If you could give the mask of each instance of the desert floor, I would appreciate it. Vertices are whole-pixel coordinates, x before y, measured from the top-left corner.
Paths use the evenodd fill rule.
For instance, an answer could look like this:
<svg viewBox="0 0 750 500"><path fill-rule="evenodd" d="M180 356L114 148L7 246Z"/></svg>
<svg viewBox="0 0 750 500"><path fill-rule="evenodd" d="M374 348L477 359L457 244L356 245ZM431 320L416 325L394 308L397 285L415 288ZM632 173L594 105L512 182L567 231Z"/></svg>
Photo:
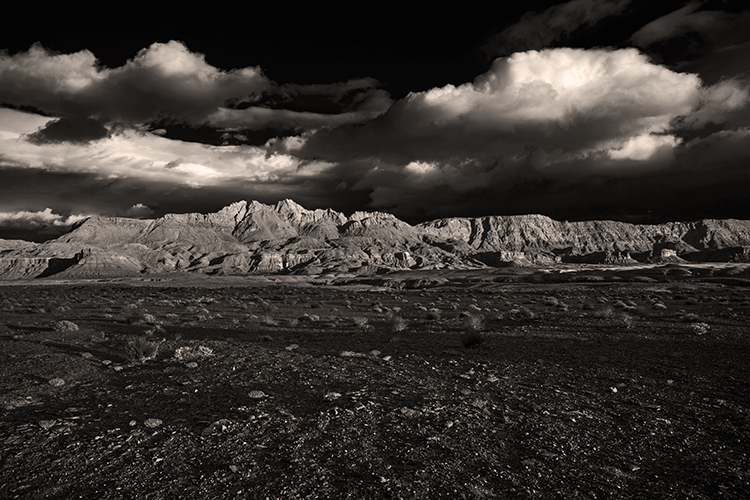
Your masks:
<svg viewBox="0 0 750 500"><path fill-rule="evenodd" d="M570 268L567 272L513 268L462 272L414 272L364 278L337 276L204 277L179 275L70 282L42 280L0 283L0 498L694 498L750 498L750 282L747 265L695 266L666 265L635 268Z"/></svg>

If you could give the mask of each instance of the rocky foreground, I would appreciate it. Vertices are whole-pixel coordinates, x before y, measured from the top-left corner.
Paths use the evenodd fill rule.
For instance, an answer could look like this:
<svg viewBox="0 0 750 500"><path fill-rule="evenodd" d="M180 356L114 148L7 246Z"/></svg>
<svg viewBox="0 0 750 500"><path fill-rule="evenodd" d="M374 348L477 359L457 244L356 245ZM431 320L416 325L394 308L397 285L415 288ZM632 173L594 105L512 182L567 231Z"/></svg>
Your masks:
<svg viewBox="0 0 750 500"><path fill-rule="evenodd" d="M517 265L527 266L569 263L634 264L641 262L750 262L750 220L707 220L650 225L636 225L612 221L559 222L541 215L441 219L412 226L387 213L359 211L348 217L334 210L307 210L289 199L272 206L256 202L239 201L213 214L171 214L151 220L93 216L77 224L67 235L42 243L0 239L0 280L43 278L92 278L187 272L216 275L352 273L358 275L374 275L402 269L463 269Z"/></svg>

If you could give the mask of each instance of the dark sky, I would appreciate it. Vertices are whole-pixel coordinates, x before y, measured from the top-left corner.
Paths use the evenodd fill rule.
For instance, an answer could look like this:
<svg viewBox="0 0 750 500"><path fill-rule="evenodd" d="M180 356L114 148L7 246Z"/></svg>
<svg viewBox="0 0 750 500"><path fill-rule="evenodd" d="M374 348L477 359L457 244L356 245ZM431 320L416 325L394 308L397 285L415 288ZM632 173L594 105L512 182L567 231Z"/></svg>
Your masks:
<svg viewBox="0 0 750 500"><path fill-rule="evenodd" d="M631 222L750 217L750 7L740 1L571 0L567 2L529 1L490 10L445 8L436 12L416 9L387 10L377 4L355 9L286 6L276 3L264 7L124 5L106 7L99 15L60 4L50 10L22 4L4 9L4 17L13 28L0 34L0 237L49 238L83 217L96 214L148 218L171 212L213 211L241 199L272 203L288 197L309 208L388 211L412 223L441 217L540 213L559 219L617 219Z"/></svg>

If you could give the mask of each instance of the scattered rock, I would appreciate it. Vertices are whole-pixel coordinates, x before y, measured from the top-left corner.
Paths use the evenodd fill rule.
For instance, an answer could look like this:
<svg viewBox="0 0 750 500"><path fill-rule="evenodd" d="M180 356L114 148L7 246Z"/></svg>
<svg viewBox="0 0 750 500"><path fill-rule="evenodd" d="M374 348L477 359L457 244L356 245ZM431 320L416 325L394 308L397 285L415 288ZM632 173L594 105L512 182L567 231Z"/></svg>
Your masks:
<svg viewBox="0 0 750 500"><path fill-rule="evenodd" d="M49 384L55 387L59 387L65 385L65 381L61 378L53 378L48 381Z"/></svg>
<svg viewBox="0 0 750 500"><path fill-rule="evenodd" d="M248 397L255 399L262 399L267 397L267 396L263 391L257 390L253 390L248 393Z"/></svg>
<svg viewBox="0 0 750 500"><path fill-rule="evenodd" d="M287 346L284 348L288 351L292 351L299 348L299 345L297 344L291 344Z"/></svg>
<svg viewBox="0 0 750 500"><path fill-rule="evenodd" d="M107 366L112 364L112 361L107 359L105 359L100 362L104 365Z"/></svg>
<svg viewBox="0 0 750 500"><path fill-rule="evenodd" d="M221 419L216 421L202 431L202 435L205 436L227 432L233 423L227 419Z"/></svg>
<svg viewBox="0 0 750 500"><path fill-rule="evenodd" d="M373 350L369 352L372 356L376 357L380 356L381 352L382 351L377 350Z"/></svg>
<svg viewBox="0 0 750 500"><path fill-rule="evenodd" d="M194 362L189 362L185 364L185 367L192 369L198 368L198 363L193 361Z"/></svg>
<svg viewBox="0 0 750 500"><path fill-rule="evenodd" d="M341 397L341 394L336 392L331 392L326 394L325 393L324 399L328 401L332 401L337 399Z"/></svg>
<svg viewBox="0 0 750 500"><path fill-rule="evenodd" d="M86 359L91 359L94 357L93 354L92 354L88 352L83 352L82 354L81 352L81 357L85 358Z"/></svg>
<svg viewBox="0 0 750 500"><path fill-rule="evenodd" d="M407 407L403 407L400 411L404 416L409 417L415 417L421 415L421 412L418 411Z"/></svg>

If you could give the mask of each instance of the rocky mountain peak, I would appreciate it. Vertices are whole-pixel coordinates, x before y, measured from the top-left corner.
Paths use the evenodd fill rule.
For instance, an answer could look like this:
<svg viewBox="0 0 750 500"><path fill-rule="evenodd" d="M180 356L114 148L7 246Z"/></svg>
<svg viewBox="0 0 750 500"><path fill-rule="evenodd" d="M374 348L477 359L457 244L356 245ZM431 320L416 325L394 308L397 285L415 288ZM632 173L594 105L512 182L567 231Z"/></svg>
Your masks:
<svg viewBox="0 0 750 500"><path fill-rule="evenodd" d="M168 214L158 219L144 220L110 217L91 217L76 224L68 234L46 243L1 242L0 279L23 279L52 276L84 277L130 275L171 272L195 272L211 274L286 273L368 273L402 269L468 268L483 265L495 266L510 262L522 265L550 265L559 262L613 264L620 265L666 258L693 261L750 261L750 221L717 220L649 225L637 225L613 221L557 221L542 215L463 217L441 219L412 226L389 213L359 211L348 217L332 209L307 209L287 198L271 206L255 201L237 201L215 213Z"/></svg>

